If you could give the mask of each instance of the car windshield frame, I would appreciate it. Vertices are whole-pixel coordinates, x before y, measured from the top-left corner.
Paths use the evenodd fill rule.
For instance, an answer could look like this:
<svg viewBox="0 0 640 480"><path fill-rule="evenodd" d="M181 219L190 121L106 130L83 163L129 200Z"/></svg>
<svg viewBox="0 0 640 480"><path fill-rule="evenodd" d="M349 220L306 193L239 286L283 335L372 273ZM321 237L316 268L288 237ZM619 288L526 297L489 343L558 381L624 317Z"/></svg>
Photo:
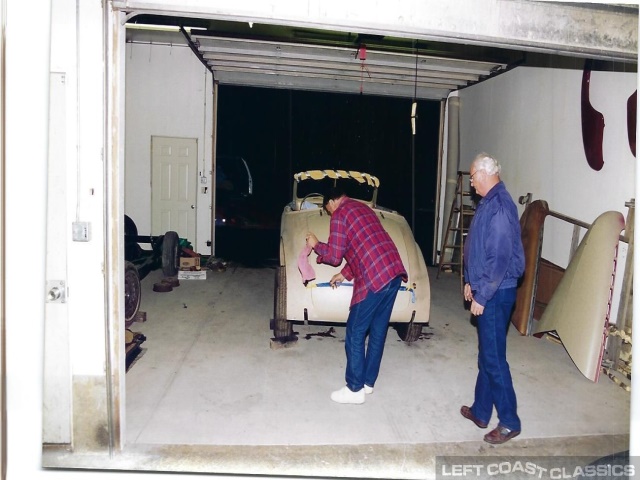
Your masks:
<svg viewBox="0 0 640 480"><path fill-rule="evenodd" d="M376 205L378 188L380 183L377 177L364 172L337 170L311 170L300 172L294 175L293 194L293 200L295 205L299 205L304 197L314 193L322 195L332 187L338 184L343 188L347 196L363 201L373 207Z"/></svg>

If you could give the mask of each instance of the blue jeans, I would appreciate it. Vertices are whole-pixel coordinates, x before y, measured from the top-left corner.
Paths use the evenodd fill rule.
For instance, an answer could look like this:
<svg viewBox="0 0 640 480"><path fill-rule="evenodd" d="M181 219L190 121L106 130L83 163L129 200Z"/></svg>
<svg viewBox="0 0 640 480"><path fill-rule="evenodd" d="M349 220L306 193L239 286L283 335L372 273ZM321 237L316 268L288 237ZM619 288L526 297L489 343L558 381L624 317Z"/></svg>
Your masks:
<svg viewBox="0 0 640 480"><path fill-rule="evenodd" d="M493 412L493 406L495 405L499 421L499 425L514 430L521 431L521 424L517 412L517 402L509 367L506 358L506 336L511 314L516 298L516 288L498 289L495 295L484 308L483 314L477 317L477 327L479 343L478 366L479 370L476 383L474 403L471 408L472 412L479 420L488 424Z"/></svg>
<svg viewBox="0 0 640 480"><path fill-rule="evenodd" d="M378 376L391 313L402 278L398 277L389 282L383 289L376 293L369 291L365 299L351 307L346 326L345 348L347 361L345 377L347 387L353 391L358 391L363 388L364 384L373 387ZM365 341L368 334L368 341L365 349Z"/></svg>

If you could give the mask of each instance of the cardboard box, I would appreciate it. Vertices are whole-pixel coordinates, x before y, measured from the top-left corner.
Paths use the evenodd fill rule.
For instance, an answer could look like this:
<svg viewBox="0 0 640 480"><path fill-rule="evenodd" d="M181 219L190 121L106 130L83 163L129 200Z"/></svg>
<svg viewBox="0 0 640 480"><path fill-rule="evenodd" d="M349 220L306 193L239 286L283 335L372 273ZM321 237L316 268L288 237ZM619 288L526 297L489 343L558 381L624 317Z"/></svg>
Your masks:
<svg viewBox="0 0 640 480"><path fill-rule="evenodd" d="M200 265L200 257L181 257L180 260L180 269L184 269L188 270L193 267L199 267Z"/></svg>
<svg viewBox="0 0 640 480"><path fill-rule="evenodd" d="M207 270L193 271L186 271L180 270L178 273L178 280L207 280Z"/></svg>

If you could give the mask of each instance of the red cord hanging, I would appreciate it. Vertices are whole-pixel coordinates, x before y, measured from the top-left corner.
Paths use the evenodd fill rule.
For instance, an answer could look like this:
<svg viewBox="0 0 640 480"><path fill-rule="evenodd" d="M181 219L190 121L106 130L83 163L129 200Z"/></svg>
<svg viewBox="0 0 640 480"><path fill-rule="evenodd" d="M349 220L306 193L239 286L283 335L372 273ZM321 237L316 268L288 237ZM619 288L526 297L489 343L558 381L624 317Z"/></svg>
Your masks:
<svg viewBox="0 0 640 480"><path fill-rule="evenodd" d="M358 51L357 56L360 61L361 59L361 76L360 91L361 95L363 93L363 89L364 71L366 70L369 77L370 77L369 71L368 70L365 64L366 58L366 45L362 44L358 49Z"/></svg>

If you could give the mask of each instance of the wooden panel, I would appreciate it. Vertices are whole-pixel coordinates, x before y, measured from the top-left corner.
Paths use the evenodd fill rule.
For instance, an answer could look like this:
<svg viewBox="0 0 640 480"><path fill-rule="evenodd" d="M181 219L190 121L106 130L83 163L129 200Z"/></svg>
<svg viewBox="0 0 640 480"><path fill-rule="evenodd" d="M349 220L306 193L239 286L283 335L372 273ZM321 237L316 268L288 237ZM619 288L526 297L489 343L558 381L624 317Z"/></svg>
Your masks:
<svg viewBox="0 0 640 480"><path fill-rule="evenodd" d="M536 200L528 205L520 218L521 236L525 258L525 272L518 287L516 302L511 321L522 335L527 335L531 332L532 313L538 280L538 274L543 238L544 222L549 210L547 202L542 200Z"/></svg>
<svg viewBox="0 0 640 480"><path fill-rule="evenodd" d="M544 312L564 274L565 269L541 257L539 264L538 283L534 304L533 317L535 320L539 320Z"/></svg>

